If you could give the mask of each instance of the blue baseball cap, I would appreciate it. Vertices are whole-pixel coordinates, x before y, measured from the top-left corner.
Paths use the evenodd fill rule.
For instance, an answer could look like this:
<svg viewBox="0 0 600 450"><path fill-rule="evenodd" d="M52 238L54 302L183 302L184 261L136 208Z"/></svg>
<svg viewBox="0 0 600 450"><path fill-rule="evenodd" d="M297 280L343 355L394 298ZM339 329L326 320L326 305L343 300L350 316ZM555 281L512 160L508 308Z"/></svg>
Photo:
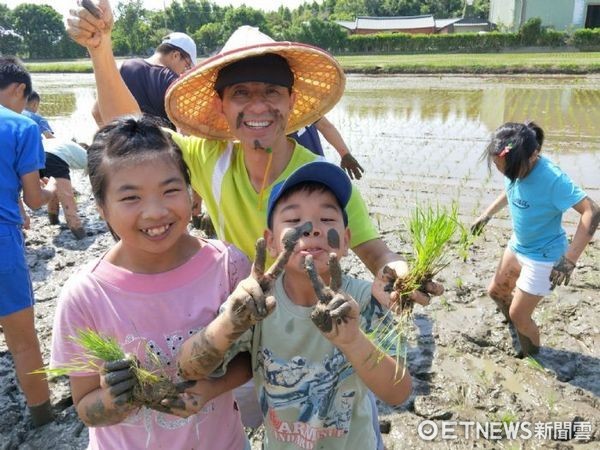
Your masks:
<svg viewBox="0 0 600 450"><path fill-rule="evenodd" d="M344 223L347 227L348 221L347 214L345 209L350 199L352 191L351 181L343 170L334 164L324 161L316 161L306 164L300 167L296 170L285 180L277 184L273 187L268 201L267 216L267 224L270 229L272 225L272 214L277 202L289 189L302 183L310 182L314 182L322 184L328 188L336 198L342 209Z"/></svg>

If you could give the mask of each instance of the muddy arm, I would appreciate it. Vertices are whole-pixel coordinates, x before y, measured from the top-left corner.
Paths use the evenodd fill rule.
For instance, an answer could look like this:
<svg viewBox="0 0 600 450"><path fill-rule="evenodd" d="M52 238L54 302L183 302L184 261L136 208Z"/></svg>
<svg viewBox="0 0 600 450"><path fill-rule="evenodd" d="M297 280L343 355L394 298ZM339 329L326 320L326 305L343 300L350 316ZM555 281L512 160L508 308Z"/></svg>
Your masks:
<svg viewBox="0 0 600 450"><path fill-rule="evenodd" d="M98 103L102 122L107 123L118 117L126 115L140 115L141 112L137 103L125 84L118 70L112 49L111 33L113 24L113 19L110 3L106 0L99 0L97 6L102 15L98 18L99 12L81 7L71 10L71 14L67 19L67 31L70 37L81 45L87 48L92 60L98 95Z"/></svg>
<svg viewBox="0 0 600 450"><path fill-rule="evenodd" d="M477 235L481 234L485 226L491 219L495 214L507 206L508 202L507 197L505 192L502 192L471 225L471 233Z"/></svg>

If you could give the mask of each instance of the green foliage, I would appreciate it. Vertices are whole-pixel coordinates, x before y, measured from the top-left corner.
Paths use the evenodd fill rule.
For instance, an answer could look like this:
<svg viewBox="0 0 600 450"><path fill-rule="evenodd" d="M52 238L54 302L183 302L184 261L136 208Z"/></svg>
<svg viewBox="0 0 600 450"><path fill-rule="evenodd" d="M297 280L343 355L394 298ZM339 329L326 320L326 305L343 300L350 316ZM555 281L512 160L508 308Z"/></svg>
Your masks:
<svg viewBox="0 0 600 450"><path fill-rule="evenodd" d="M542 22L540 18L536 17L527 20L521 27L519 31L520 38L523 45L538 45L543 31L541 27Z"/></svg>
<svg viewBox="0 0 600 450"><path fill-rule="evenodd" d="M288 29L283 32L283 37L285 40L296 41L321 47L332 52L343 49L346 41L346 33L336 24L316 18L314 18Z"/></svg>
<svg viewBox="0 0 600 450"><path fill-rule="evenodd" d="M600 28L593 29L584 29L576 30L573 34L572 43L579 49L585 51L589 51L600 50Z"/></svg>
<svg viewBox="0 0 600 450"><path fill-rule="evenodd" d="M198 54L203 54L208 55L217 51L224 43L220 25L216 23L210 23L204 25L196 32L192 36L195 42L198 43Z"/></svg>
<svg viewBox="0 0 600 450"><path fill-rule="evenodd" d="M46 59L51 57L56 54L54 50L55 46L65 34L65 29L62 20L62 16L50 6L46 5L26 4L20 4L13 10L14 24L14 30L23 37L23 43L30 58L35 58Z"/></svg>

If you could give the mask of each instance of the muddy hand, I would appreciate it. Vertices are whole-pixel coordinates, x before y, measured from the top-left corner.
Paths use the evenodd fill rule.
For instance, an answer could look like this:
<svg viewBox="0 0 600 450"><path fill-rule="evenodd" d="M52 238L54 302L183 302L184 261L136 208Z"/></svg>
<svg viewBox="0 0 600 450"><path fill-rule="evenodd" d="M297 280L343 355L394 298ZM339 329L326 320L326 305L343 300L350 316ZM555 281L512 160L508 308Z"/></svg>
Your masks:
<svg viewBox="0 0 600 450"><path fill-rule="evenodd" d="M185 381L175 384L178 395L161 400L159 404L153 405L151 409L185 418L197 413L202 409L208 399L204 392L195 392L200 391L197 386L204 384L211 386L210 382L206 380L201 380L197 381Z"/></svg>
<svg viewBox="0 0 600 450"><path fill-rule="evenodd" d="M556 286L561 284L568 285L571 275L575 268L576 264L568 259L563 255L557 263L553 267L549 279L551 283L551 290L553 290Z"/></svg>
<svg viewBox="0 0 600 450"><path fill-rule="evenodd" d="M480 217L470 226L470 231L472 235L478 236L482 233L484 228L491 219L491 217L489 216L482 216L484 217Z"/></svg>
<svg viewBox="0 0 600 450"><path fill-rule="evenodd" d="M265 273L264 269L266 261L266 244L262 238L258 240L256 246L256 258L253 267L253 275L258 282L265 293L270 292L275 281L283 271L298 241L303 234L312 232L312 225L309 221L304 224L289 230L283 235L282 242L284 249L278 256L276 260L270 268Z"/></svg>
<svg viewBox="0 0 600 450"><path fill-rule="evenodd" d="M358 180L362 178L362 174L364 173L364 169L362 167L354 157L349 152L342 157L340 165L342 169L346 171L348 175L351 179L356 179Z"/></svg>
<svg viewBox="0 0 600 450"><path fill-rule="evenodd" d="M103 35L109 33L113 25L113 17L110 5L108 0L81 0L77 3L81 6L75 9L71 9L67 18L67 32L72 39L81 45L91 49L98 47L103 39Z"/></svg>
<svg viewBox="0 0 600 450"><path fill-rule="evenodd" d="M315 269L313 255L307 255L305 261L305 269L310 279L318 299L318 303L311 314L311 319L322 332L327 333L332 331L334 323L340 324L346 322L352 307L349 302L352 298L340 290L342 273L339 262L335 253L329 254L329 261L330 283L327 287Z"/></svg>
<svg viewBox="0 0 600 450"><path fill-rule="evenodd" d="M132 369L136 361L135 357L127 356L126 358L118 360L106 362L103 368L103 372L101 375L101 386L108 389L113 403L118 407L131 404L133 400L133 394L134 388L137 384L137 380Z"/></svg>

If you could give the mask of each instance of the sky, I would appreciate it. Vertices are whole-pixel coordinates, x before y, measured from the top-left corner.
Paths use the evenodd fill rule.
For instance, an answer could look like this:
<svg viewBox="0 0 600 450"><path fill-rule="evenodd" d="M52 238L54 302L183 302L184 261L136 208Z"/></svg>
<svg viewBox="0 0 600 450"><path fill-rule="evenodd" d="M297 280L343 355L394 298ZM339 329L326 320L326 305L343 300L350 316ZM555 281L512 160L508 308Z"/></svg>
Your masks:
<svg viewBox="0 0 600 450"><path fill-rule="evenodd" d="M306 0L214 0L210 2L223 6L231 5L236 7L245 4L256 9L261 9L265 11L272 11L278 9L282 4L292 9L296 8ZM20 4L25 3L46 4L50 5L61 14L64 16L68 13L69 9L76 5L76 0L0 0L0 3L4 3L11 9ZM143 3L147 9L160 9L170 4L173 0L144 0ZM114 0L110 2L113 7L118 3L118 0Z"/></svg>

